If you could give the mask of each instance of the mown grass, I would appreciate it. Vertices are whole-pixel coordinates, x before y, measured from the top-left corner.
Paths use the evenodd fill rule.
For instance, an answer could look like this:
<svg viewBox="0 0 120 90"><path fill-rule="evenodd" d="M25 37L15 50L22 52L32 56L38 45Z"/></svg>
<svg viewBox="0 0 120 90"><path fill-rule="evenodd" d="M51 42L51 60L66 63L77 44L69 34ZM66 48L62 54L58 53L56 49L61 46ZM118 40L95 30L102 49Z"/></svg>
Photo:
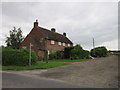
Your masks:
<svg viewBox="0 0 120 90"><path fill-rule="evenodd" d="M54 60L49 60L49 62L77 62L86 61L90 59L74 59L76 60L72 59L74 60L66 59L58 59Z"/></svg>
<svg viewBox="0 0 120 90"><path fill-rule="evenodd" d="M50 62L46 64L45 62L38 62L34 65L30 66L2 66L2 70L27 70L40 69L45 69L57 67L59 66L70 65L70 63L60 62Z"/></svg>
<svg viewBox="0 0 120 90"><path fill-rule="evenodd" d="M57 67L62 66L69 65L73 64L69 62L74 62L87 61L87 59L83 59L73 60L62 59L60 60L49 60L49 61L46 65L46 62L42 62L38 61L35 65L29 66L2 66L2 68L0 68L0 69L5 70L17 70L15 71L24 70L28 70L41 69L45 69Z"/></svg>

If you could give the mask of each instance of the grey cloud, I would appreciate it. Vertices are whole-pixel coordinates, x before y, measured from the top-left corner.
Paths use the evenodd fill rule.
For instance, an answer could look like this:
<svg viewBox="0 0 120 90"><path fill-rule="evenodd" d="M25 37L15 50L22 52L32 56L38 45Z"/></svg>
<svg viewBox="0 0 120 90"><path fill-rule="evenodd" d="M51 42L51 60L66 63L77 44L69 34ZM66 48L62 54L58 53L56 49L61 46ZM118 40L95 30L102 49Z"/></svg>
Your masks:
<svg viewBox="0 0 120 90"><path fill-rule="evenodd" d="M14 25L22 28L24 35L27 35L30 31L32 27L33 22L35 19L39 19L39 22L40 26L50 29L51 27L55 27L57 30L57 32L64 33L62 32L66 32L68 37L76 44L80 44L87 48L91 49L92 47L92 38L94 37L96 41L96 45L99 45L104 42L107 42L118 39L117 38L117 13L117 3L109 2L98 3L92 2L94 3L88 2L76 2L72 3L60 2L49 2L43 3L45 2L37 3L39 2L31 3L16 3L12 2L14 3L2 3L2 4L3 28L4 29L3 33L8 33L8 29L9 31L13 26Z"/></svg>

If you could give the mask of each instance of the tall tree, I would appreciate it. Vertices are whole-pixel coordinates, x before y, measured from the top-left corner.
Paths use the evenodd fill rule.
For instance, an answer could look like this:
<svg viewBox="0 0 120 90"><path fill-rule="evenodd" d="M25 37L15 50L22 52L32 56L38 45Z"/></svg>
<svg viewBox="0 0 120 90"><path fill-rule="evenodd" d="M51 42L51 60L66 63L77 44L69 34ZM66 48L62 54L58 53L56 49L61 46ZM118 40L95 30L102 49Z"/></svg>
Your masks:
<svg viewBox="0 0 120 90"><path fill-rule="evenodd" d="M14 49L18 49L24 38L22 34L22 32L21 28L16 29L14 26L13 30L10 30L9 35L9 37L6 37L6 39L5 43L6 43L8 47L10 47Z"/></svg>

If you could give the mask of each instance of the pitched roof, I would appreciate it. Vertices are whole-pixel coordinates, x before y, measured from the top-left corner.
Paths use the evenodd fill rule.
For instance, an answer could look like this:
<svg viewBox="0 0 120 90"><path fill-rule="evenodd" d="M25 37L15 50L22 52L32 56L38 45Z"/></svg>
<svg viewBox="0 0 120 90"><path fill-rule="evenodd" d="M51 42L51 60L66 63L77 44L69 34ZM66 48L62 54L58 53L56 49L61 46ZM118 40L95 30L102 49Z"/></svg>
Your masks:
<svg viewBox="0 0 120 90"><path fill-rule="evenodd" d="M60 42L66 43L69 44L73 44L67 37L63 35L56 32L51 31L41 27L37 28L41 31L39 32L43 32L41 33L46 37L47 37L48 40L54 40Z"/></svg>
<svg viewBox="0 0 120 90"><path fill-rule="evenodd" d="M53 31L43 28L38 26L38 21L37 19L35 23L34 21L34 26L32 30L31 31L24 40L22 44L20 45L24 44L23 45L25 44L27 40L30 40L30 42L34 43L34 44L36 48L36 49L45 50L45 40L44 40L46 37L48 41L49 40L54 40L55 41L64 43L69 44L74 44L64 35L60 34L56 32L55 31L54 33L55 29L52 29ZM44 39L42 41L41 42L42 37Z"/></svg>

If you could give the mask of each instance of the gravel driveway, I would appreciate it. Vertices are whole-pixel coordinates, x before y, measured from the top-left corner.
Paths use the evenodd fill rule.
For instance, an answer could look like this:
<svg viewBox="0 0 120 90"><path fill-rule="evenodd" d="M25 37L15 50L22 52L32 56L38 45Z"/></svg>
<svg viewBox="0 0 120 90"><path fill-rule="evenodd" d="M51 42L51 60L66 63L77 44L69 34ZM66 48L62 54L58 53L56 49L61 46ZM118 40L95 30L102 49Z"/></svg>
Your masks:
<svg viewBox="0 0 120 90"><path fill-rule="evenodd" d="M100 58L88 61L82 62L77 62L72 65L59 67L57 68L48 69L47 71L40 74L35 74L41 77L52 79L59 80L66 82L67 82L78 85L90 87L97 88L117 88L118 86L118 57L116 56L109 56L111 57L104 58Z"/></svg>

